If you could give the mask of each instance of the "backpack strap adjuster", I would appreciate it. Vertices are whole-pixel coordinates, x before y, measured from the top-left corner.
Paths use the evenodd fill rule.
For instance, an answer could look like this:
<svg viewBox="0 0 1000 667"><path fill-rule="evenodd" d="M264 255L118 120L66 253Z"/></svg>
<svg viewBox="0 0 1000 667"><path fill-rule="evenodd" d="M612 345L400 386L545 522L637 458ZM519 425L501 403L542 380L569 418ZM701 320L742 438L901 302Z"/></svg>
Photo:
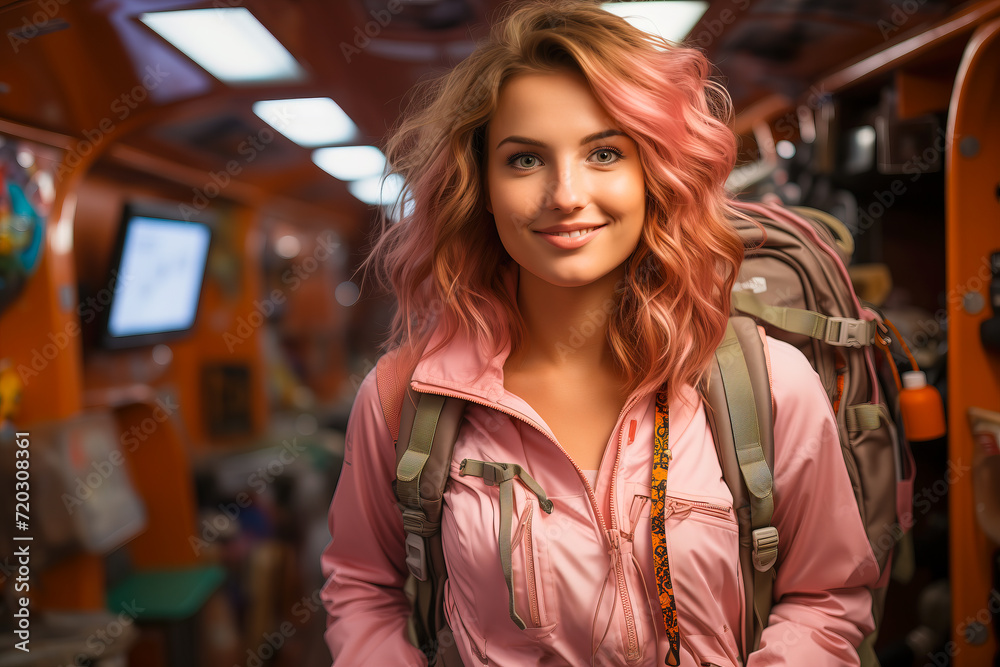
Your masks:
<svg viewBox="0 0 1000 667"><path fill-rule="evenodd" d="M777 529L773 526L768 526L756 529L752 533L753 546L752 544L752 558L755 569L761 572L765 572L773 567L777 559L779 538Z"/></svg>
<svg viewBox="0 0 1000 667"><path fill-rule="evenodd" d="M440 529L440 522L433 522L428 519L422 510L402 506L402 519L405 531L410 534L414 534L424 538L438 533Z"/></svg>
<svg viewBox="0 0 1000 667"><path fill-rule="evenodd" d="M876 325L872 321L840 317L828 317L825 332L823 339L828 344L844 347L860 347L872 345L875 339Z"/></svg>
<svg viewBox="0 0 1000 667"><path fill-rule="evenodd" d="M411 574L419 581L426 581L428 577L425 538L416 533L407 532L406 536L405 545L406 557L405 562Z"/></svg>
<svg viewBox="0 0 1000 667"><path fill-rule="evenodd" d="M406 533L405 546L406 557L405 562L411 574L420 581L426 581L429 574L427 567L427 539L440 531L440 523L430 522L422 510L402 507L402 517L404 529Z"/></svg>

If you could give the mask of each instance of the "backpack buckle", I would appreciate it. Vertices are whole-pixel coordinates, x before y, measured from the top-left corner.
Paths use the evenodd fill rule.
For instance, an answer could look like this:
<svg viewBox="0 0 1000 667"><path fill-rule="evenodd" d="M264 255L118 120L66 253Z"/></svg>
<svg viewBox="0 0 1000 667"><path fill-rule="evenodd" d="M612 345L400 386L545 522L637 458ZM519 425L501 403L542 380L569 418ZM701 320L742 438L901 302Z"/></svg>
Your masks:
<svg viewBox="0 0 1000 667"><path fill-rule="evenodd" d="M752 548L752 558L755 569L761 572L765 572L772 568L777 559L779 538L777 529L773 526L767 526L753 531L752 536L753 545Z"/></svg>
<svg viewBox="0 0 1000 667"><path fill-rule="evenodd" d="M840 317L828 317L824 340L828 344L844 347L853 347L857 348L872 344L874 336L873 328L871 321Z"/></svg>
<svg viewBox="0 0 1000 667"><path fill-rule="evenodd" d="M411 574L419 581L427 581L427 564L425 538L415 533L407 533L405 543L406 557L405 562Z"/></svg>
<svg viewBox="0 0 1000 667"><path fill-rule="evenodd" d="M403 507L402 512L402 519L406 537L405 542L406 564L411 574L420 581L426 581L428 577L427 558L427 539L438 532L440 524L430 522L422 511L416 509Z"/></svg>

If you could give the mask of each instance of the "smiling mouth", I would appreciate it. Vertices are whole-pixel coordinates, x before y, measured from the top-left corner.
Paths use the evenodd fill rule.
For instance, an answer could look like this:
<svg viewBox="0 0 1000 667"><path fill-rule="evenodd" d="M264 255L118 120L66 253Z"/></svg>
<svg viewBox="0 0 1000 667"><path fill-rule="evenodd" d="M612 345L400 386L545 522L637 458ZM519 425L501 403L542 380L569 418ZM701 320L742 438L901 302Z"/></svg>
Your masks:
<svg viewBox="0 0 1000 667"><path fill-rule="evenodd" d="M602 226L596 226L590 228L582 229L566 232L538 232L554 236L565 238L575 238L583 236L601 227Z"/></svg>

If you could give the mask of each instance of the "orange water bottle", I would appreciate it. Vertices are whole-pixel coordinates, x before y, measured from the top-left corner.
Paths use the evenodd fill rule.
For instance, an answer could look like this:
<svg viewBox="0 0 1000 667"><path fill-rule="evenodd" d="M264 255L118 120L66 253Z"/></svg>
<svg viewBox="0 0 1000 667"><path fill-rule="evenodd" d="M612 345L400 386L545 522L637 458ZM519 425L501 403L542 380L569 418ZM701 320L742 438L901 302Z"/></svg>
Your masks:
<svg viewBox="0 0 1000 667"><path fill-rule="evenodd" d="M902 390L899 398L906 438L911 441L933 440L944 436L946 432L943 404L940 394L936 388L927 384L925 372L917 370L902 373Z"/></svg>

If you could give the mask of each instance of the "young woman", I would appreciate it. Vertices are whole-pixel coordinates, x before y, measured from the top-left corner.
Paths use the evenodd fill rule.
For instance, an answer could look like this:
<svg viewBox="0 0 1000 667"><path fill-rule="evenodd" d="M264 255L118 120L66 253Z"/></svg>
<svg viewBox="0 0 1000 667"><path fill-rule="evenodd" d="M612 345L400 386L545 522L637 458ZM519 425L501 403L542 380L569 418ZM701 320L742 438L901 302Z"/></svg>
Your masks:
<svg viewBox="0 0 1000 667"><path fill-rule="evenodd" d="M737 155L726 94L708 79L710 66L699 52L663 43L588 2L532 3L513 12L475 53L447 75L393 137L388 158L405 179L412 201L404 220L385 229L371 260L385 269L398 302L392 349L398 371L419 392L459 396L468 400L446 487L441 532L448 573L444 610L466 665L741 665L745 614L736 520L696 384L703 377L725 327L742 250L723 185ZM878 572L857 509L848 479L829 402L812 368L794 347L772 340L769 345L775 407L775 514L781 541L770 621L747 665L858 665L856 648L873 629L871 587ZM404 532L393 489L395 454L373 373L362 384L350 419L344 469L331 510L332 541L324 555L327 638L336 665L420 665L427 661L408 641ZM664 515L676 624L671 627L661 603L651 544L650 507L656 391L667 385L670 459ZM510 593L498 551L501 507L497 487L459 469L462 459L518 464L537 484L514 483ZM540 489L552 504L546 513Z"/></svg>

